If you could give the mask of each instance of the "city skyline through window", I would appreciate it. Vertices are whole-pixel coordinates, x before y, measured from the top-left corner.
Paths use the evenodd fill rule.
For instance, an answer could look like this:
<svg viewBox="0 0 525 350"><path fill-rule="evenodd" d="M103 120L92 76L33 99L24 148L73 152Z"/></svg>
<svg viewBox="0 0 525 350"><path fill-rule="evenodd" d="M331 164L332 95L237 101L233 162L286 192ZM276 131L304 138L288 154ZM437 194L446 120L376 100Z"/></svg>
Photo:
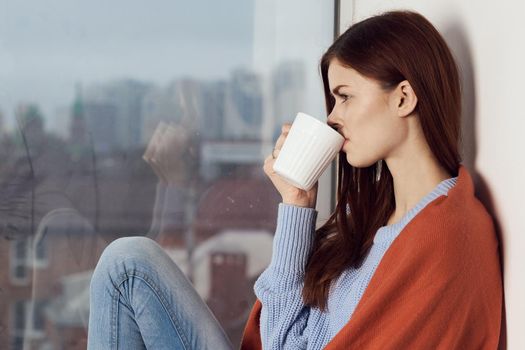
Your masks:
<svg viewBox="0 0 525 350"><path fill-rule="evenodd" d="M3 267L0 285L0 349L86 349L90 280L100 254L111 241L124 236L145 236L157 241L187 276L218 319L235 346L239 343L247 316L254 301L253 283L270 261L278 204L281 198L262 170L264 159L270 153L284 122L292 122L297 112L307 112L325 121L324 100L318 66L321 54L333 41L334 4L316 0L193 2L159 1L152 3L130 1L75 3L59 0L46 4L34 1L14 3L0 0L0 239L0 261Z"/></svg>

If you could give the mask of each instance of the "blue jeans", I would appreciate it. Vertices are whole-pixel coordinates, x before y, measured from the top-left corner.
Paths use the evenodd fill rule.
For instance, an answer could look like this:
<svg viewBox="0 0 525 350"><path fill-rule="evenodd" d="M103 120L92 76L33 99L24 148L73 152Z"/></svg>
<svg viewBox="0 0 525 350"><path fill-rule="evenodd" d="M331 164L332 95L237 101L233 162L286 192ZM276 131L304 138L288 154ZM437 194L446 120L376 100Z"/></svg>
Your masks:
<svg viewBox="0 0 525 350"><path fill-rule="evenodd" d="M232 344L207 305L200 297L184 274L173 261L154 240L143 237L128 237L115 240L104 250L93 273L90 288L90 312L88 332L88 350L145 349L212 349L216 350L233 349Z"/></svg>

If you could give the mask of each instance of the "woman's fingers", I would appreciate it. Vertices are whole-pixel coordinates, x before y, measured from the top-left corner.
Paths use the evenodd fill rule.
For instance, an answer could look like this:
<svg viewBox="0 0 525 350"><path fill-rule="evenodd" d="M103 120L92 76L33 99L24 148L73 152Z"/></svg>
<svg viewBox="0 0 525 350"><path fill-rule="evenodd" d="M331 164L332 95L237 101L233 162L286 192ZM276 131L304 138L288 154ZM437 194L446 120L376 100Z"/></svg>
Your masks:
<svg viewBox="0 0 525 350"><path fill-rule="evenodd" d="M143 158L147 163L155 154L158 140L163 131L165 124L161 122L161 123L157 124L157 126L147 146L143 156Z"/></svg>
<svg viewBox="0 0 525 350"><path fill-rule="evenodd" d="M280 150L285 141L292 124L286 123L282 125L281 134L277 140L272 153L267 156L264 162L263 169L267 175L274 175L273 165L280 152Z"/></svg>
<svg viewBox="0 0 525 350"><path fill-rule="evenodd" d="M277 140L274 148L278 150L280 150L285 141L286 138L291 127L291 124L283 124L281 134ZM277 151L275 151L274 155L277 156Z"/></svg>

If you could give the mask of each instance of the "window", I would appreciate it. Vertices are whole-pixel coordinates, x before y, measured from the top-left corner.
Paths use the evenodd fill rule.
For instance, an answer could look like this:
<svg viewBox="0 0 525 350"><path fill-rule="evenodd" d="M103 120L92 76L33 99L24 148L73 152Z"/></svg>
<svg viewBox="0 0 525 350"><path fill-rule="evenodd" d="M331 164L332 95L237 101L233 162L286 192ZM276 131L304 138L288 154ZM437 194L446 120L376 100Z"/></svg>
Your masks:
<svg viewBox="0 0 525 350"><path fill-rule="evenodd" d="M68 348L85 348L90 276L103 249L115 238L141 234L157 241L190 279L201 297L210 307L235 345L239 344L243 327L255 299L253 283L270 261L278 204L282 200L261 169L265 158L271 152L283 123L292 122L297 112L306 112L325 120L324 101L318 67L320 56L334 39L334 2L314 0L261 0L128 2L123 0L79 2L57 0L51 5L41 1L9 2L0 0L0 213L8 228L0 232L9 241L8 254L0 254L9 273L0 274L0 283L10 297L11 315L27 315L28 306L20 303L34 293L32 325L15 316L10 324L13 344L21 344L26 334L42 334L42 342L34 345L60 349L67 340ZM328 171L319 190L318 205L320 221L329 217L332 175ZM35 300L49 300L45 308Z"/></svg>
<svg viewBox="0 0 525 350"><path fill-rule="evenodd" d="M44 268L48 266L47 251L47 245L46 240L41 239L36 244L34 239L30 237L15 240L11 244L11 255L10 264L11 270L10 277L12 282L16 285L25 285L29 283L31 278L30 274L33 268Z"/></svg>
<svg viewBox="0 0 525 350"><path fill-rule="evenodd" d="M36 339L41 339L45 337L45 318L44 311L48 301L42 300L17 300L12 303L11 314L11 318L12 320L10 330L11 339L10 340L12 349L21 349L23 346L24 338L33 340Z"/></svg>
<svg viewBox="0 0 525 350"><path fill-rule="evenodd" d="M40 264L45 264L47 261L47 252L46 241L44 240L40 240L37 242L35 242L35 248L34 246L35 252L35 260Z"/></svg>
<svg viewBox="0 0 525 350"><path fill-rule="evenodd" d="M14 285L24 285L29 283L30 278L27 264L28 260L28 256L29 248L28 239L19 239L12 242L11 243L10 276L11 280Z"/></svg>

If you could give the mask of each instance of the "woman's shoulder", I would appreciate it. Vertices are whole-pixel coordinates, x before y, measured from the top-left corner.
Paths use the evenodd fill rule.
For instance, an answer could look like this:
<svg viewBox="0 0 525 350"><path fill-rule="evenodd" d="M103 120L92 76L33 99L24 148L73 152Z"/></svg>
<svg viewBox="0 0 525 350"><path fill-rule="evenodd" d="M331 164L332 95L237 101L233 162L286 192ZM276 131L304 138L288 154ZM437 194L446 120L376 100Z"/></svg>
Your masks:
<svg viewBox="0 0 525 350"><path fill-rule="evenodd" d="M429 204L407 224L392 245L399 245L400 249L409 251L413 254L418 254L428 257L433 257L446 255L449 259L458 260L464 259L469 252L488 252L493 250L498 244L495 231L494 221L483 204L474 196L458 196L457 193L450 196L441 196Z"/></svg>

